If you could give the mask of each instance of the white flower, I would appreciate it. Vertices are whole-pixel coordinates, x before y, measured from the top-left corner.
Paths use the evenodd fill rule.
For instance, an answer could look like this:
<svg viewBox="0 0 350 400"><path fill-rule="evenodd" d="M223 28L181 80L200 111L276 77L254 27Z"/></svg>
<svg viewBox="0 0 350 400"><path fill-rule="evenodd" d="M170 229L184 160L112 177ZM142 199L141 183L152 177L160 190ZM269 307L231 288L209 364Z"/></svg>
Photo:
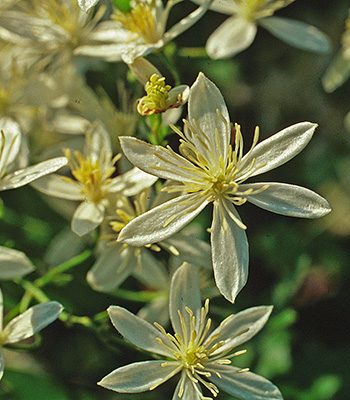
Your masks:
<svg viewBox="0 0 350 400"><path fill-rule="evenodd" d="M322 80L323 86L326 91L330 93L337 89L339 87L349 78L350 74L350 16L346 22L346 30L343 36L342 47L339 51L334 59L328 68Z"/></svg>
<svg viewBox="0 0 350 400"><path fill-rule="evenodd" d="M112 177L116 170L114 165L121 155L113 156L109 136L100 123L92 125L91 130L86 136L86 143L84 155L79 150L72 153L70 149L65 150L74 179L55 174L43 178L32 184L36 189L46 194L63 199L74 200L81 202L75 211L72 220L72 229L77 235L82 236L93 230L101 224L104 219L106 207L110 204L109 196L117 193L131 196L152 185L158 179L153 176L144 173L136 168L116 177Z"/></svg>
<svg viewBox="0 0 350 400"><path fill-rule="evenodd" d="M244 183L248 178L264 173L285 163L299 153L309 142L317 125L307 122L299 123L283 130L257 145L259 129L256 129L252 147L247 154L243 157L243 139L238 125L235 126L234 147L230 145L232 127L224 100L218 88L201 73L191 89L188 106L189 120L184 120L185 128L184 133L173 127L180 137L180 156L169 147L152 146L133 137L120 137L121 146L128 159L135 165L146 172L175 182L166 187L167 192L179 193L177 197L160 205L131 221L120 233L119 241L138 246L161 241L183 228L210 203L214 205L212 225L210 229L213 267L217 286L222 294L232 302L246 282L248 267L248 244L245 232L245 227L234 207L248 201L265 209L277 213L296 217L315 218L323 216L330 212L330 207L327 201L312 191L298 186L280 183Z"/></svg>
<svg viewBox="0 0 350 400"><path fill-rule="evenodd" d="M67 157L59 157L44 161L34 165L15 170L14 169L19 160L22 137L21 131L19 126L16 122L9 118L0 118L0 191L17 188L23 186L57 170L68 163Z"/></svg>
<svg viewBox="0 0 350 400"><path fill-rule="evenodd" d="M172 280L169 307L170 318L174 331L174 335L167 333L161 325L154 323L155 327L130 313L126 309L115 306L109 307L108 312L113 325L126 339L141 349L166 357L166 360L160 360L139 362L118 368L102 379L98 384L106 388L122 393L137 393L154 389L178 373L182 374L173 395L173 400L210 400L218 394L220 388L231 395L243 400L282 400L282 396L277 387L265 379L255 374L231 365L231 358L243 354L245 350L233 352L234 348L246 342L262 329L272 311L272 307L254 307L227 318L215 329L211 332L211 319L207 318L208 310L208 300L202 309L198 277L192 267L185 263L174 275ZM209 391L212 397L203 396L201 384Z"/></svg>
<svg viewBox="0 0 350 400"><path fill-rule="evenodd" d="M4 371L4 357L2 347L6 345L11 345L28 338L32 336L37 332L38 332L57 319L63 309L62 305L55 301L51 301L34 306L30 308L9 322L5 328L3 328L3 299L1 289L0 292L0 380Z"/></svg>
<svg viewBox="0 0 350 400"><path fill-rule="evenodd" d="M145 56L156 50L161 48L167 43L188 29L203 16L212 0L204 0L203 5L191 13L166 31L166 27L169 13L173 6L183 0L168 0L164 8L162 0L134 0L130 2L131 10L127 13L117 10L115 10L111 18L115 21L107 21L100 24L94 36L101 41L114 41L114 47L109 47L109 55L102 55L109 61L117 61L122 60L127 63L132 63L134 59ZM79 50L79 54L90 55L90 51L87 47L85 52L84 48Z"/></svg>
<svg viewBox="0 0 350 400"><path fill-rule="evenodd" d="M35 267L23 252L17 250L4 247L0 245L0 280L10 280L22 277L27 274L33 271Z"/></svg>
<svg viewBox="0 0 350 400"><path fill-rule="evenodd" d="M256 35L258 25L262 26L275 36L293 46L299 48L319 52L328 52L330 49L330 42L328 37L316 28L305 23L284 18L276 17L272 16L277 9L284 7L295 0L214 0L209 9L231 16L215 30L209 38L206 45L206 49L209 56L214 59L230 57L244 50L251 45ZM202 0L192 0L196 3L202 4Z"/></svg>

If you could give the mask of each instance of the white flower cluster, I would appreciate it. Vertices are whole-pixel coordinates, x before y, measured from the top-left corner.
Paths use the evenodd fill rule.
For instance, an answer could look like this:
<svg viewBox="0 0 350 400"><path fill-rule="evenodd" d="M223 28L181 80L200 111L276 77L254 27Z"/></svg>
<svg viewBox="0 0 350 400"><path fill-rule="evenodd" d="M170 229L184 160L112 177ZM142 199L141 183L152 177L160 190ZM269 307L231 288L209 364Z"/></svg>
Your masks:
<svg viewBox="0 0 350 400"><path fill-rule="evenodd" d="M174 6L184 0L130 0L124 10L97 0L17 0L1 2L0 7L0 191L15 189L30 184L29 190L37 190L52 207L70 221L70 229L49 247L48 258L54 266L74 258L81 248L92 248L95 260L89 267L86 278L90 288L98 292L113 293L131 277L153 292L137 316L120 306L110 306L107 311L111 322L121 335L138 348L160 356L157 360L137 362L117 368L97 384L119 393L136 393L152 390L176 375L180 375L172 400L210 400L219 395L219 389L242 400L282 400L282 395L276 386L261 376L232 365L232 359L246 352L235 348L247 342L264 327L272 311L272 306L253 307L227 317L216 328L209 316L209 297L221 295L232 305L247 282L249 258L247 228L236 209L247 202L266 210L286 216L311 219L323 217L331 211L329 202L313 191L296 185L271 181L255 182L250 179L283 165L299 154L310 141L317 127L316 123L298 122L259 142L259 126L255 129L251 146L244 154L244 135L239 124L231 122L228 109L219 88L201 72L191 86L182 84L176 70L174 88L168 84L168 77L144 58L152 53L166 58L165 45L193 26L209 9L229 16L210 36L204 48L211 59L229 58L251 46L259 25L287 43L298 48L324 53L330 50L329 38L316 28L304 23L275 16L275 12L295 0L194 0L193 10L169 28L168 17ZM63 311L62 305L47 298L42 288L60 269L37 271L25 253L6 247L0 247L0 280L12 280L26 291L7 326L2 328L3 299L0 293L0 378L5 370L2 348L29 338L59 317L64 321L87 321ZM122 95L119 111L104 91L93 90L84 80L85 71L103 68L103 62L121 62L127 64L134 86L139 81L145 88L146 94L131 104L123 84L118 89ZM350 75L349 24L343 47L324 79L325 90L332 92ZM210 243L204 240L206 233L191 222L206 208L211 208ZM166 136L175 133L177 150L167 144ZM42 304L24 307L26 296ZM178 121L187 102L187 114L182 126ZM169 333L162 327L170 322L174 333ZM164 71L173 69L168 57ZM36 275L34 284L24 275Z"/></svg>

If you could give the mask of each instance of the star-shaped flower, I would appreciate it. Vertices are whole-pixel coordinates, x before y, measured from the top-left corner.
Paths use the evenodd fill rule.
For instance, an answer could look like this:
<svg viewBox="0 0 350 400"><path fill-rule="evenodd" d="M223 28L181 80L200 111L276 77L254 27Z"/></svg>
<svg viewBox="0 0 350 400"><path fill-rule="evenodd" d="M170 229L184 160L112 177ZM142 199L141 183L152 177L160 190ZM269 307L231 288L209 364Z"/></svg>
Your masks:
<svg viewBox="0 0 350 400"><path fill-rule="evenodd" d="M0 292L0 380L4 371L4 357L2 347L6 345L11 345L26 339L32 336L37 332L38 332L57 319L63 309L62 305L55 301L51 301L34 306L28 309L23 313L19 315L9 322L6 327L3 328L3 299L1 289Z"/></svg>
<svg viewBox="0 0 350 400"><path fill-rule="evenodd" d="M297 48L319 52L328 52L330 49L330 42L328 37L316 28L305 23L289 19L272 16L276 10L284 7L293 2L295 0L214 0L209 9L231 16L214 31L207 41L206 48L208 54L211 58L216 59L230 57L244 50L251 45L256 35L258 25L260 25L269 31L278 38ZM196 3L202 4L202 0L192 0Z"/></svg>
<svg viewBox="0 0 350 400"><path fill-rule="evenodd" d="M245 183L248 178L264 173L285 163L299 153L309 142L317 125L309 122L298 123L281 131L257 145L259 130L256 128L252 148L243 157L243 137L237 124L234 129L234 146L230 144L232 129L227 108L219 89L201 73L192 87L190 93L188 107L188 120L184 120L184 132L172 127L180 137L180 154L175 153L169 146L165 147L151 145L131 137L120 137L122 149L129 160L143 171L174 182L166 187L165 191L173 193L176 197L156 207L131 221L120 233L118 240L135 246L139 246L161 241L183 228L210 203L214 204L212 224L210 230L213 268L217 286L222 294L233 302L237 294L246 283L248 268L248 245L245 228L234 206L243 204L247 201L272 212L295 217L316 218L323 216L330 212L330 207L327 201L314 192L298 186L280 183Z"/></svg>
<svg viewBox="0 0 350 400"><path fill-rule="evenodd" d="M175 273L172 280L170 292L169 312L174 334L167 333L163 327L156 323L152 325L121 307L113 306L109 307L108 312L113 325L126 339L141 349L166 357L166 360L159 360L139 362L118 368L102 379L98 384L104 387L120 393L137 393L154 389L177 374L181 374L172 399L191 400L210 400L218 395L220 388L231 395L243 400L282 400L282 396L277 387L262 377L248 371L231 365L231 358L244 354L246 350L236 351L232 350L247 341L262 329L271 314L272 308L266 306L254 307L228 317L215 329L211 330L211 319L207 317L209 309L208 299L202 308L198 277L193 267L185 263ZM212 397L203 396L201 385L210 392Z"/></svg>

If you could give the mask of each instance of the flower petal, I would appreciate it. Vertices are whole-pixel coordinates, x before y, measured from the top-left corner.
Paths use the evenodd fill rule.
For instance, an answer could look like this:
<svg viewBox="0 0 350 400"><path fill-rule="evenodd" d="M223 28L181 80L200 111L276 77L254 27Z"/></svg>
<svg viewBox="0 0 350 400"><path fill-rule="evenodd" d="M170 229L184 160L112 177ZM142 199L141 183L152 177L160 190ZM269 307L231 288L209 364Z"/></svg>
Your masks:
<svg viewBox="0 0 350 400"><path fill-rule="evenodd" d="M199 73L197 78L190 90L190 94L188 104L188 118L191 125L194 119L206 136L201 135L201 139L207 144L207 150L193 134L191 137L197 148L208 161L219 165L221 156L225 162L227 155L231 132L230 119L224 99L221 93L214 83L209 80L203 73ZM225 121L218 116L217 109L221 113Z"/></svg>
<svg viewBox="0 0 350 400"><path fill-rule="evenodd" d="M350 61L349 57L346 57L343 50L338 52L338 53L327 70L325 74L322 79L322 83L324 88L326 92L331 93L339 87L349 78L350 74Z"/></svg>
<svg viewBox="0 0 350 400"><path fill-rule="evenodd" d="M224 345L211 354L214 356L236 347L248 341L262 329L266 323L272 311L273 307L271 306L260 306L247 309L233 316L229 317L222 322L218 328L213 331L207 340L209 340L213 337L217 336L213 343L213 344L221 341L225 341Z"/></svg>
<svg viewBox="0 0 350 400"><path fill-rule="evenodd" d="M113 179L112 183L108 187L108 192L123 192L122 194L127 197L135 195L139 193L143 190L150 187L157 181L158 177L148 174L137 168L133 168L127 172Z"/></svg>
<svg viewBox="0 0 350 400"><path fill-rule="evenodd" d="M185 194L177 197L156 207L137 217L127 224L121 231L118 237L118 241L124 242L137 247L152 243L158 242L163 240L177 232L189 223L197 215L205 208L208 203L207 199L194 194Z"/></svg>
<svg viewBox="0 0 350 400"><path fill-rule="evenodd" d="M99 0L78 0L78 3L81 9L85 12L86 12L91 8L97 4Z"/></svg>
<svg viewBox="0 0 350 400"><path fill-rule="evenodd" d="M5 117L0 117L0 131L4 131L4 138L1 134L0 139L0 179L7 171L7 167L14 162L17 156L20 149L22 134L20 126L13 120L9 118Z"/></svg>
<svg viewBox="0 0 350 400"><path fill-rule="evenodd" d="M30 308L15 318L10 321L3 331L3 336L6 337L4 344L12 344L30 337L44 328L58 318L63 309L62 305L55 301L50 301L45 303L39 304Z"/></svg>
<svg viewBox="0 0 350 400"><path fill-rule="evenodd" d="M167 346L174 347L171 341L161 332L148 322L141 319L122 307L116 306L110 306L107 310L112 323L115 327L125 339L142 349L153 353L173 358L173 353L167 349L156 340L156 338L160 338Z"/></svg>
<svg viewBox="0 0 350 400"><path fill-rule="evenodd" d="M105 208L101 205L97 205L84 201L79 205L74 213L71 224L72 231L78 235L78 236L82 236L92 231L102 223L104 216Z"/></svg>
<svg viewBox="0 0 350 400"><path fill-rule="evenodd" d="M327 200L316 193L308 189L299 186L281 183L261 182L263 183L250 184L246 184L239 186L243 191L251 189L255 190L265 185L269 187L260 193L249 196L245 196L248 201L264 209L275 213L294 217L309 218L318 218L326 215L332 210Z"/></svg>
<svg viewBox="0 0 350 400"><path fill-rule="evenodd" d="M193 170L194 166L193 164L183 157L161 146L152 145L132 137L120 137L120 142L123 152L130 162L140 169L152 175L154 175L164 179L169 179L177 181L193 183L193 172L187 169Z"/></svg>
<svg viewBox="0 0 350 400"><path fill-rule="evenodd" d="M0 348L0 379L1 381L4 372L5 362L4 358L4 354L2 348Z"/></svg>
<svg viewBox="0 0 350 400"><path fill-rule="evenodd" d="M251 45L255 38L257 30L257 25L253 22L247 20L240 17L233 16L224 21L209 37L206 44L206 50L209 56L213 59L217 59L228 58L233 56L249 47Z"/></svg>
<svg viewBox="0 0 350 400"><path fill-rule="evenodd" d="M63 180L61 175L57 174L50 174L52 175L45 176L37 180L30 185L42 193L52 196L68 200L81 200L85 199L81 191L79 184L72 181Z"/></svg>
<svg viewBox="0 0 350 400"><path fill-rule="evenodd" d="M211 230L211 242L213 267L216 284L222 295L229 301L234 302L237 295L246 283L248 274L248 264L249 260L248 247L248 243L245 230L238 226L233 219L229 215L225 207L238 219L240 220L238 213L230 202L223 200L218 204L214 203L213 220Z"/></svg>
<svg viewBox="0 0 350 400"><path fill-rule="evenodd" d="M230 366L221 365L215 368L214 370L220 374L220 379L217 375L213 374L208 379L220 388L229 394L234 396L242 400L284 400L278 388L269 381L260 376L250 372L244 372L240 373L238 368Z"/></svg>
<svg viewBox="0 0 350 400"><path fill-rule="evenodd" d="M0 280L9 280L18 278L23 276L33 271L35 267L23 252L16 250L0 246Z"/></svg>
<svg viewBox="0 0 350 400"><path fill-rule="evenodd" d="M88 272L86 278L91 287L95 290L105 292L110 292L119 286L133 271L137 265L137 261L134 255L135 249L129 246L123 250L123 244L115 244L107 246L102 252L92 267Z"/></svg>
<svg viewBox="0 0 350 400"><path fill-rule="evenodd" d="M56 171L68 163L67 157L58 157L52 159L41 162L35 165L30 166L16 171L7 175L0 183L0 190L5 190L17 188L25 185L44 176Z"/></svg>
<svg viewBox="0 0 350 400"><path fill-rule="evenodd" d="M157 297L149 302L143 307L138 311L137 316L144 320L148 321L150 323L156 322L163 326L167 326L169 322L169 314L168 310L169 302L168 296L164 295L158 295Z"/></svg>
<svg viewBox="0 0 350 400"><path fill-rule="evenodd" d="M169 379L176 370L177 363L169 362L165 363L164 360L155 360L153 361L137 362L117 369L112 372L101 380L98 384L99 385L111 390L121 393L134 393L145 392Z"/></svg>
<svg viewBox="0 0 350 400"><path fill-rule="evenodd" d="M175 332L182 335L183 328L179 315L180 312L185 321L185 325L189 327L190 325L190 316L186 309L188 307L196 318L197 325L200 321L201 303L201 298L198 274L193 266L185 262L177 269L172 278L171 285L169 303L169 312L172 325ZM191 341L190 336L186 340ZM190 335L190 330L187 331L188 335Z"/></svg>
<svg viewBox="0 0 350 400"><path fill-rule="evenodd" d="M306 122L301 122L286 128L259 143L251 152L244 156L241 162L246 164L245 166L239 174L237 174L237 179L242 177L249 169L253 160L255 159L255 171L249 172L249 176L255 176L269 171L285 163L301 152L310 141L317 126L317 124Z"/></svg>
<svg viewBox="0 0 350 400"><path fill-rule="evenodd" d="M276 17L272 17L260 19L258 23L266 29L276 37L293 46L305 50L323 53L328 53L331 48L331 43L328 36L315 27L302 22L284 18Z"/></svg>

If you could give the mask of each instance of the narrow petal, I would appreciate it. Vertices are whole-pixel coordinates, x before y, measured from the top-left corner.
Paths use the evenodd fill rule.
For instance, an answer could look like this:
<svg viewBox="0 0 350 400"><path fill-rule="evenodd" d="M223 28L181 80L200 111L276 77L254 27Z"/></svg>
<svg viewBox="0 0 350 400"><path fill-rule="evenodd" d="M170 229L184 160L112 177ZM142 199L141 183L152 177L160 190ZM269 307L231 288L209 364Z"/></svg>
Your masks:
<svg viewBox="0 0 350 400"><path fill-rule="evenodd" d="M189 308L193 313L196 318L197 324L200 320L200 312L202 307L199 280L198 275L194 267L185 262L177 270L174 274L172 279L170 292L169 305L169 312L174 332L181 334L182 332L182 326L179 315L180 312L185 322L186 326L190 326L190 317L185 308ZM190 340L189 336L187 339Z"/></svg>
<svg viewBox="0 0 350 400"><path fill-rule="evenodd" d="M206 50L209 56L213 59L219 59L228 58L233 56L249 47L255 39L257 28L255 23L242 18L233 16L229 18L220 25L211 35L208 39L206 45Z"/></svg>
<svg viewBox="0 0 350 400"><path fill-rule="evenodd" d="M3 328L3 316L4 312L3 305L3 297L2 292L0 287L0 332L2 332ZM1 346L0 348L1 350Z"/></svg>
<svg viewBox="0 0 350 400"><path fill-rule="evenodd" d="M250 167L252 161L255 159L255 172L249 172L249 176L255 176L269 171L285 163L301 152L310 141L317 126L317 124L306 122L301 122L288 127L264 140L255 147L251 153L243 157L242 162L245 166L237 177L238 178L242 177Z"/></svg>
<svg viewBox="0 0 350 400"><path fill-rule="evenodd" d="M331 93L339 87L349 78L350 74L350 58L345 56L344 51L342 50L338 52L338 53L327 70L325 74L322 79L322 83L324 88L326 92Z"/></svg>
<svg viewBox="0 0 350 400"><path fill-rule="evenodd" d="M97 205L84 201L77 208L73 216L71 225L72 231L78 235L78 236L82 236L92 231L101 224L104 218L104 214L105 208L101 205Z"/></svg>
<svg viewBox="0 0 350 400"><path fill-rule="evenodd" d="M134 363L117 369L112 372L101 380L98 384L99 385L111 390L121 393L136 393L148 391L153 387L158 385L164 382L170 378L176 369L177 364L168 362L166 363L162 360L156 360L154 361L149 361Z"/></svg>
<svg viewBox="0 0 350 400"><path fill-rule="evenodd" d="M226 161L229 142L231 134L230 119L224 99L220 91L213 82L210 81L203 73L199 73L198 77L192 86L190 92L188 107L189 122L192 124L194 119L206 136L207 140L204 140L208 146L208 150L206 150L198 139L193 134L192 139L196 146L207 159L210 162L214 162L219 165L220 156L224 161ZM223 115L224 121L218 115L217 110Z"/></svg>
<svg viewBox="0 0 350 400"><path fill-rule="evenodd" d="M169 179L177 181L193 183L193 171L194 165L187 160L185 158L170 151L166 148L149 144L133 137L120 137L120 144L125 155L129 160L134 165L145 172L159 177L165 179Z"/></svg>
<svg viewBox="0 0 350 400"><path fill-rule="evenodd" d="M52 196L68 200L75 200L80 201L84 199L84 197L81 191L79 184L72 181L63 180L61 175L55 174L50 174L52 175L45 176L37 180L30 185L42 193Z"/></svg>
<svg viewBox="0 0 350 400"><path fill-rule="evenodd" d="M113 181L109 187L108 185L108 191L116 193L117 192L123 192L122 194L128 197L135 195L139 193L143 190L150 187L157 181L158 177L149 174L144 172L137 168L134 168L129 171L113 179Z"/></svg>
<svg viewBox="0 0 350 400"><path fill-rule="evenodd" d="M30 308L9 322L3 331L3 336L6 337L5 344L12 344L30 337L50 324L58 318L63 309L62 305L55 301L50 301L45 303L39 304Z"/></svg>
<svg viewBox="0 0 350 400"><path fill-rule="evenodd" d="M81 9L85 12L86 12L91 8L97 4L99 0L78 0L78 3Z"/></svg>
<svg viewBox="0 0 350 400"><path fill-rule="evenodd" d="M221 323L219 327L213 331L208 339L209 340L213 337L218 336L213 343L221 341L225 341L225 344L213 353L213 356L234 348L248 341L262 329L266 323L272 311L273 307L271 306L260 306L247 309L233 316L229 317Z"/></svg>
<svg viewBox="0 0 350 400"><path fill-rule="evenodd" d="M188 29L200 19L207 11L212 0L202 0L202 5L192 12L187 16L171 27L164 35L164 44L172 40Z"/></svg>
<svg viewBox="0 0 350 400"><path fill-rule="evenodd" d="M308 189L299 186L281 183L261 182L263 183L250 184L246 184L239 186L243 191L251 189L255 190L264 185L268 185L267 189L260 193L251 195L246 197L248 201L264 209L275 213L294 217L309 218L318 218L326 215L332 210L327 200L316 193Z"/></svg>
<svg viewBox="0 0 350 400"><path fill-rule="evenodd" d="M0 131L3 131L4 136L0 135L0 179L6 171L8 166L13 163L17 156L20 149L22 134L21 129L18 123L11 119L6 117L0 117Z"/></svg>
<svg viewBox="0 0 350 400"><path fill-rule="evenodd" d="M4 354L2 348L0 348L0 379L1 381L4 372L5 362L4 358Z"/></svg>
<svg viewBox="0 0 350 400"><path fill-rule="evenodd" d="M230 366L221 365L214 370L220 373L220 378L214 374L208 379L227 393L236 397L241 400L284 400L278 388L269 381L260 376L250 372L238 372L241 369Z"/></svg>
<svg viewBox="0 0 350 400"><path fill-rule="evenodd" d="M110 306L107 310L112 323L117 330L125 337L125 339L142 349L150 352L168 357L173 357L173 353L164 346L159 343L156 338L160 338L166 345L173 347L172 342L161 332L152 325L119 306Z"/></svg>
<svg viewBox="0 0 350 400"><path fill-rule="evenodd" d="M23 276L33 271L35 267L24 253L20 251L0 246L0 280L9 280L18 278Z"/></svg>
<svg viewBox="0 0 350 400"><path fill-rule="evenodd" d="M0 190L5 190L17 188L25 185L44 176L56 171L68 163L67 157L58 157L53 159L47 160L39 163L14 172L7 175L0 183Z"/></svg>
<svg viewBox="0 0 350 400"><path fill-rule="evenodd" d="M266 29L276 37L293 46L305 50L323 53L328 53L331 48L331 43L328 36L315 27L302 22L284 18L276 17L270 17L259 20L259 24Z"/></svg>
<svg viewBox="0 0 350 400"><path fill-rule="evenodd" d="M234 302L237 295L246 283L248 274L248 262L249 258L248 249L248 243L245 230L239 227L231 218L223 205L224 200L214 205L213 220L211 230L211 242L213 267L216 284L222 295L229 301ZM226 201L226 207L236 218L240 220L239 216L232 204Z"/></svg>
<svg viewBox="0 0 350 400"><path fill-rule="evenodd" d="M119 234L118 241L124 242L134 246L139 247L144 245L161 241L169 237L184 227L204 209L208 203L207 199L201 197L196 194L185 194L177 197L150 210L134 219L123 228Z"/></svg>
<svg viewBox="0 0 350 400"><path fill-rule="evenodd" d="M182 369L181 376L181 377L176 387L175 391L173 395L172 400L201 400L202 396L201 398L202 391L198 383L198 382L191 381L187 376L185 371L183 370ZM182 396L180 397L181 392Z"/></svg>
<svg viewBox="0 0 350 400"><path fill-rule="evenodd" d="M114 244L110 246L106 246L105 250L103 251L87 274L87 281L94 290L105 292L110 292L119 286L133 271L137 265L137 261L134 255L135 249L129 246L123 250L123 244Z"/></svg>

